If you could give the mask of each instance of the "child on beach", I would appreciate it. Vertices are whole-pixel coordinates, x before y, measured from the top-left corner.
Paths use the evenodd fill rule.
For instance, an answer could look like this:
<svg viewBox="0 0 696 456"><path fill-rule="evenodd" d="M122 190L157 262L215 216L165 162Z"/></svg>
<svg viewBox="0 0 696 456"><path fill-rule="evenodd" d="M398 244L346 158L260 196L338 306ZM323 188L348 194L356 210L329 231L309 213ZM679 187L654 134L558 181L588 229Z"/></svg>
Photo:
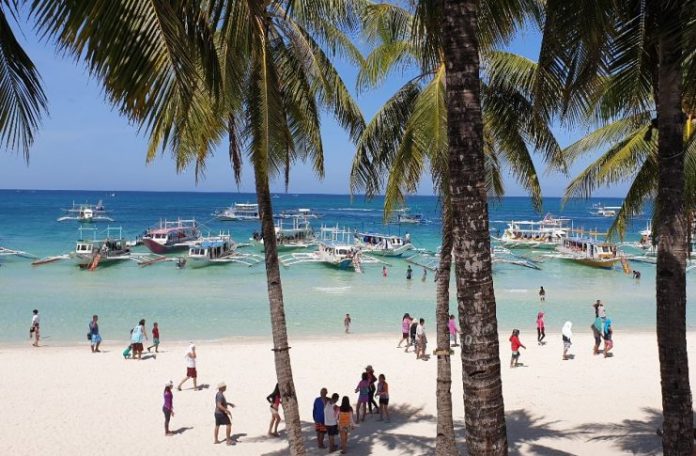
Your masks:
<svg viewBox="0 0 696 456"><path fill-rule="evenodd" d="M341 406L340 404L337 420L340 434L341 454L345 454L347 450L347 442L348 436L352 429L354 424L355 424L353 410L350 405L348 396L343 396Z"/></svg>
<svg viewBox="0 0 696 456"><path fill-rule="evenodd" d="M357 407L357 422L364 421L366 413L367 404L369 400L369 394L370 384L368 374L367 372L362 372L361 380L356 387L355 392L359 394L356 409ZM360 414L362 408L362 420Z"/></svg>
<svg viewBox="0 0 696 456"><path fill-rule="evenodd" d="M174 382L170 381L165 385L163 396L164 398L164 402L162 410L164 414L165 420L164 422L165 436L170 436L175 434L169 430L170 417L174 416L173 403L173 395L172 391L173 383Z"/></svg>
<svg viewBox="0 0 696 456"><path fill-rule="evenodd" d="M450 338L450 342L451 346L456 347L458 346L457 339L457 335L462 332L457 328L455 316L452 314L449 316L448 327Z"/></svg>
<svg viewBox="0 0 696 456"><path fill-rule="evenodd" d="M93 315L92 320L88 325L89 331L89 337L91 349L92 353L99 352L101 351L99 349L102 339L99 333L98 319L98 315Z"/></svg>
<svg viewBox="0 0 696 456"><path fill-rule="evenodd" d="M346 335L347 334L350 332L350 326L352 321L350 315L347 313L345 316L344 321L344 326Z"/></svg>
<svg viewBox="0 0 696 456"><path fill-rule="evenodd" d="M540 302L544 302L545 300L546 291L545 291L543 286L541 286L539 292L539 294Z"/></svg>
<svg viewBox="0 0 696 456"><path fill-rule="evenodd" d="M389 392L388 385L385 378L385 374L380 374L377 385L377 390L376 394L379 399L379 406L380 416L379 421L386 419L387 422L390 422L388 407L389 401Z"/></svg>
<svg viewBox="0 0 696 456"><path fill-rule="evenodd" d="M266 399L270 404L271 420L269 426L268 435L270 436L279 437L278 430L278 426L281 420L279 412L279 408L281 403L281 396L279 390L279 386L277 383L273 391Z"/></svg>
<svg viewBox="0 0 696 456"><path fill-rule="evenodd" d="M572 338L572 322L566 321L562 329L563 351L563 360L567 360L570 359L568 352L572 344L571 340Z"/></svg>
<svg viewBox="0 0 696 456"><path fill-rule="evenodd" d="M520 347L526 349L526 346L523 345L519 339L520 330L516 329L513 329L512 334L509 340L511 343L512 354L510 363L510 367L518 367L518 362L520 355L519 351Z"/></svg>
<svg viewBox="0 0 696 456"><path fill-rule="evenodd" d="M411 323L411 319L410 314L406 312L402 318L402 337L397 346L397 349L401 347L402 342L406 342L406 352L408 351L409 343L409 331Z"/></svg>
<svg viewBox="0 0 696 456"><path fill-rule="evenodd" d="M611 356L609 353L613 346L613 339L612 341L613 332L612 319L607 318L604 323L604 358Z"/></svg>
<svg viewBox="0 0 696 456"><path fill-rule="evenodd" d="M158 347L160 343L160 335L158 325L158 323L154 321L152 331L153 345L147 347L147 351L150 352L151 348L155 347L155 353L158 353Z"/></svg>
<svg viewBox="0 0 696 456"><path fill-rule="evenodd" d="M544 312L540 311L539 310L537 317L537 327L538 341L538 345L544 345L543 339L545 338L545 329L544 316Z"/></svg>
<svg viewBox="0 0 696 456"><path fill-rule="evenodd" d="M132 344L130 344L123 350L122 354L124 358L125 359L126 359L130 358L132 349Z"/></svg>

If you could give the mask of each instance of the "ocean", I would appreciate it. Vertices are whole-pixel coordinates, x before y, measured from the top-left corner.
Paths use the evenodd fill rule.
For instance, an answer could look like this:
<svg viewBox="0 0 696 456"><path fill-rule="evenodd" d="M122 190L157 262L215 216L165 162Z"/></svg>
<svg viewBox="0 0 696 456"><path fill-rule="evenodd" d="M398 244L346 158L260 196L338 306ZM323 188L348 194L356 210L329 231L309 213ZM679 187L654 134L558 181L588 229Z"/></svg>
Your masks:
<svg viewBox="0 0 696 456"><path fill-rule="evenodd" d="M30 260L4 258L0 264L0 342L27 341L32 308L40 309L43 336L54 343L84 340L91 314L98 314L103 338L125 340L137 321L145 317L149 329L154 320L160 324L162 340L206 340L240 337L270 337L270 320L263 263L252 267L236 264L196 269L178 269L170 262L142 267L131 261L90 272L81 270L68 261L32 267ZM258 228L258 222L219 222L210 214L235 202L255 202L254 194L232 193L206 193L1 190L0 195L0 245L44 257L71 252L78 237L78 222L56 222L71 203L95 203L101 199L115 221L108 226L121 226L125 237L134 238L163 219L196 218L208 232L229 231L237 242L246 242ZM578 331L588 329L593 317L592 302L602 298L617 330L649 330L655 327L655 267L647 264L634 264L643 276L637 281L619 269L610 271L595 269L549 258L541 259L541 271L508 264L494 264L494 279L500 330L519 328L531 338L538 310L544 309L548 331L559 331L564 321L571 320ZM353 333L392 333L397 342L403 313L423 317L434 333L435 284L432 273L422 282L422 269L416 266L413 281L405 280L406 262L401 259L388 259L388 278L382 277L381 264L366 265L362 273L337 270L318 264L298 264L281 270L288 327L291 336L341 335L344 314L351 313ZM393 234L409 233L415 246L435 251L440 244L440 226L436 197L414 196L407 200L412 212L422 213L431 223L419 225L383 225L382 201L344 195L278 194L273 200L274 212L307 207L322 215L312 226L328 225ZM591 215L592 204L620 205L621 200L608 198L572 202L563 207L559 198L545 198L542 214L535 213L527 197L510 197L489 202L492 233L502 232L509 220L539 220L546 212L573 219L574 226L604 232L612 219ZM630 227L627 240L636 241L650 218L650 207ZM541 304L536 293L541 285L547 290L546 302ZM691 306L687 309L688 324L696 322L696 313ZM694 279L687 277L688 295L694 292ZM456 301L453 289L452 312L456 314ZM108 224L96 222L97 229L104 230ZM262 254L250 246L246 251ZM517 252L537 256L540 252ZM143 246L135 250L146 253Z"/></svg>

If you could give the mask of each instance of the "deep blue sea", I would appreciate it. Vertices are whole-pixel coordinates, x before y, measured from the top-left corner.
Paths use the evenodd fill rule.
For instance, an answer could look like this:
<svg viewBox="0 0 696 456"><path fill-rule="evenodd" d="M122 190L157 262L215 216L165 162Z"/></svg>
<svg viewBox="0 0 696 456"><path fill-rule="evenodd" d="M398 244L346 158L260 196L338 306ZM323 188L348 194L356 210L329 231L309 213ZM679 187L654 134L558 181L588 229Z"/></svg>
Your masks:
<svg viewBox="0 0 696 456"><path fill-rule="evenodd" d="M101 332L106 339L127 339L129 329L141 318L159 322L163 339L193 340L248 336L270 336L270 325L263 263L252 268L236 264L198 269L178 269L170 262L142 268L132 261L91 272L82 270L67 261L32 268L30 260L5 258L0 266L0 341L20 341L26 339L32 308L41 309L43 335L54 341L69 342L83 339L91 314L100 314ZM1 190L0 195L0 245L26 251L40 257L70 253L78 236L78 222L56 222L71 203L95 203L101 199L115 220L110 226L121 226L126 237L132 238L164 219L197 218L209 232L229 231L238 242L246 242L258 227L257 222L217 222L212 216L213 211L240 202L256 202L253 194L228 193L118 192ZM380 265L367 265L363 273L335 270L319 264L300 264L282 269L282 276L288 325L291 336L341 334L344 313L351 313L354 333L393 333L397 339L404 311L434 321L435 288L431 273L424 282L418 267L413 281L405 281L406 261L389 258L389 277L382 277ZM570 319L581 332L592 320L591 302L603 299L618 331L622 329L651 329L655 320L654 265L635 265L643 274L639 282L619 270L609 271L589 268L554 259L544 259L540 271L507 264L495 264L494 273L499 324L504 331L515 326L533 332L536 313L541 307L536 293L540 285L548 290L544 308L548 329L558 331L563 322ZM307 207L322 215L312 226L333 225L354 229L403 234L408 231L416 247L434 250L440 245L440 226L436 197L410 197L407 202L412 212L420 212L433 223L418 225L383 225L382 199L370 201L345 195L278 194L273 200L274 212ZM605 232L612 219L590 215L592 205L598 203L616 207L622 200L609 198L575 201L562 208L560 198L545 198L542 214L535 213L527 197L511 198L490 202L491 231L503 230L509 220L538 220L547 212L572 219L574 226ZM635 241L651 215L648 207L644 215L636 219L626 239ZM696 315L691 306L688 310L688 323L696 323ZM693 277L688 278L689 295L693 292ZM93 226L103 230L108 224L100 223Z"/></svg>

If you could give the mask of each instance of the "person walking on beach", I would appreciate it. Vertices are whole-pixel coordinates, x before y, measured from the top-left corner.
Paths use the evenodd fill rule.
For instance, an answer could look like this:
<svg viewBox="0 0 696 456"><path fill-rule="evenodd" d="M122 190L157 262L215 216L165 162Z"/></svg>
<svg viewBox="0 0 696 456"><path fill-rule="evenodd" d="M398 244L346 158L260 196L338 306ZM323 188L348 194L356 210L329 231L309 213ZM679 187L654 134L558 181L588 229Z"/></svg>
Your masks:
<svg viewBox="0 0 696 456"><path fill-rule="evenodd" d="M29 338L34 338L34 342L31 344L35 347L39 347L40 333L40 320L39 311L36 309L34 309L33 312L32 320L29 332Z"/></svg>
<svg viewBox="0 0 696 456"><path fill-rule="evenodd" d="M186 369L186 377L182 379L177 388L180 392L183 384L189 379L193 379L193 387L194 391L198 391L197 382L197 373L196 364L197 356L195 344L191 343L185 355Z"/></svg>
<svg viewBox="0 0 696 456"><path fill-rule="evenodd" d="M347 313L344 318L344 326L345 332L347 335L350 331L350 328L352 320L349 314Z"/></svg>
<svg viewBox="0 0 696 456"><path fill-rule="evenodd" d="M538 292L540 300L540 302L544 302L545 300L546 291L545 291L543 286L541 286L539 292Z"/></svg>
<svg viewBox="0 0 696 456"><path fill-rule="evenodd" d="M355 389L355 392L358 393L358 399L356 408L357 418L358 422L365 420L366 410L369 399L369 395L370 385L367 372L363 372L361 376L361 380ZM362 409L362 419L360 414Z"/></svg>
<svg viewBox="0 0 696 456"><path fill-rule="evenodd" d="M511 355L510 367L518 367L520 354L519 349L522 348L526 349L526 345L522 344L519 338L520 331L517 329L513 329L512 334L509 339L511 343L512 357Z"/></svg>
<svg viewBox="0 0 696 456"><path fill-rule="evenodd" d="M327 396L328 392L326 388L321 388L320 392L320 396L315 399L313 406L313 416L315 427L318 448L325 448L324 441L324 437L326 430L324 410L328 400Z"/></svg>
<svg viewBox="0 0 696 456"><path fill-rule="evenodd" d="M593 335L594 341L593 354L596 355L600 354L599 350L602 340L603 327L603 322L602 318L606 318L606 312L604 306L599 299L592 305L595 311L595 318L591 328Z"/></svg>
<svg viewBox="0 0 696 456"><path fill-rule="evenodd" d="M612 356L609 353L613 347L613 327L611 319L607 318L604 323L604 331L603 335L604 341L604 357L606 358Z"/></svg>
<svg viewBox="0 0 696 456"><path fill-rule="evenodd" d="M411 280L412 278L412 269L410 265L408 265L406 273L406 278L407 280Z"/></svg>
<svg viewBox="0 0 696 456"><path fill-rule="evenodd" d="M368 376L369 388L368 402L369 410L369 414L377 413L379 408L378 404L376 403L374 398L376 391L376 385L377 379L374 373L374 371L371 365L367 365L365 369ZM374 412L372 411L374 406Z"/></svg>
<svg viewBox="0 0 696 456"><path fill-rule="evenodd" d="M542 346L542 345L546 344L543 341L545 337L545 330L544 313L543 311L539 311L537 315L537 319L536 323L537 325L538 345Z"/></svg>
<svg viewBox="0 0 696 456"><path fill-rule="evenodd" d="M344 396L340 405L338 415L338 424L340 436L341 454L345 454L347 450L347 442L349 434L352 430L354 423L355 425L354 413L347 396Z"/></svg>
<svg viewBox="0 0 696 456"><path fill-rule="evenodd" d="M339 434L337 421L339 410L337 403L339 399L339 395L335 392L327 402L324 408L324 422L326 427L326 431L328 435L329 449L329 453L333 452L337 449L335 439L335 437Z"/></svg>
<svg viewBox="0 0 696 456"><path fill-rule="evenodd" d="M164 398L164 402L162 410L163 412L165 421L164 422L165 436L170 436L175 434L169 430L170 417L174 416L173 401L173 395L172 391L173 383L174 382L170 381L165 385L163 396Z"/></svg>
<svg viewBox="0 0 696 456"><path fill-rule="evenodd" d="M158 324L159 323L155 322L154 321L152 331L153 345L147 347L147 351L150 352L151 348L155 348L155 353L158 353L158 347L160 343L160 336Z"/></svg>
<svg viewBox="0 0 696 456"><path fill-rule="evenodd" d="M144 348L143 342L148 339L145 326L145 319L141 319L138 324L131 332L131 337L132 351L133 353L132 358L135 359L141 360L142 353Z"/></svg>
<svg viewBox="0 0 696 456"><path fill-rule="evenodd" d="M452 314L450 314L448 324L448 329L450 337L450 344L453 348L459 346L457 342L458 341L457 336L462 332L457 328L455 316Z"/></svg>
<svg viewBox="0 0 696 456"><path fill-rule="evenodd" d="M397 348L401 348L401 344L406 341L406 351L408 351L409 341L409 331L411 322L411 318L409 313L405 313L402 319L401 330L402 328L402 337L397 346Z"/></svg>
<svg viewBox="0 0 696 456"><path fill-rule="evenodd" d="M269 426L268 435L270 436L279 437L278 428L281 418L279 413L279 409L281 402L281 397L278 384L277 383L272 393L268 395L266 399L270 404L271 420Z"/></svg>
<svg viewBox="0 0 696 456"><path fill-rule="evenodd" d="M98 315L93 315L92 319L88 326L89 328L90 344L92 353L100 352L99 348L101 343L102 339L99 333L98 319Z"/></svg>
<svg viewBox="0 0 696 456"><path fill-rule="evenodd" d="M568 352L572 344L572 322L566 321L562 328L563 352L563 360L567 360L570 359Z"/></svg>
<svg viewBox="0 0 696 456"><path fill-rule="evenodd" d="M419 359L427 360L425 355L427 343L427 337L425 331L424 324L425 326L425 319L421 318L418 325L416 329L416 358Z"/></svg>
<svg viewBox="0 0 696 456"><path fill-rule="evenodd" d="M409 329L410 341L410 345L414 346L414 350L417 350L416 345L416 336L418 324L418 320L414 318L413 318L411 322L411 325ZM405 351L406 352L408 352L408 346Z"/></svg>
<svg viewBox="0 0 696 456"><path fill-rule="evenodd" d="M389 392L388 385L385 378L384 374L379 374L379 380L377 384L377 391L376 393L379 399L379 407L380 415L379 422L386 418L386 422L390 422L389 412L388 408L389 400Z"/></svg>
<svg viewBox="0 0 696 456"><path fill-rule="evenodd" d="M218 391L215 398L215 410L214 414L215 420L214 443L215 444L223 443L218 439L219 431L219 427L224 424L226 427L225 433L226 437L225 441L228 446L233 444L231 437L231 413L228 409L229 404L226 400L224 393L226 390L226 384L222 382L217 385Z"/></svg>

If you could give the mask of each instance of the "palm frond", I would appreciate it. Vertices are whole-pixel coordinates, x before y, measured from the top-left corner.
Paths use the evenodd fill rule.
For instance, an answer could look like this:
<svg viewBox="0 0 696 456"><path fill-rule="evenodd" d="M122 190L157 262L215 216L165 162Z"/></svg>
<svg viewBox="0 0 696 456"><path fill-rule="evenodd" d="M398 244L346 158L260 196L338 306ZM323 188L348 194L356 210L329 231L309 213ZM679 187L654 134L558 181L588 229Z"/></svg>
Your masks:
<svg viewBox="0 0 696 456"><path fill-rule="evenodd" d="M656 157L652 154L644 162L636 174L619 211L608 231L608 238L617 237L623 241L628 224L634 216L640 214L647 200L655 196L657 187L658 171L658 166Z"/></svg>

